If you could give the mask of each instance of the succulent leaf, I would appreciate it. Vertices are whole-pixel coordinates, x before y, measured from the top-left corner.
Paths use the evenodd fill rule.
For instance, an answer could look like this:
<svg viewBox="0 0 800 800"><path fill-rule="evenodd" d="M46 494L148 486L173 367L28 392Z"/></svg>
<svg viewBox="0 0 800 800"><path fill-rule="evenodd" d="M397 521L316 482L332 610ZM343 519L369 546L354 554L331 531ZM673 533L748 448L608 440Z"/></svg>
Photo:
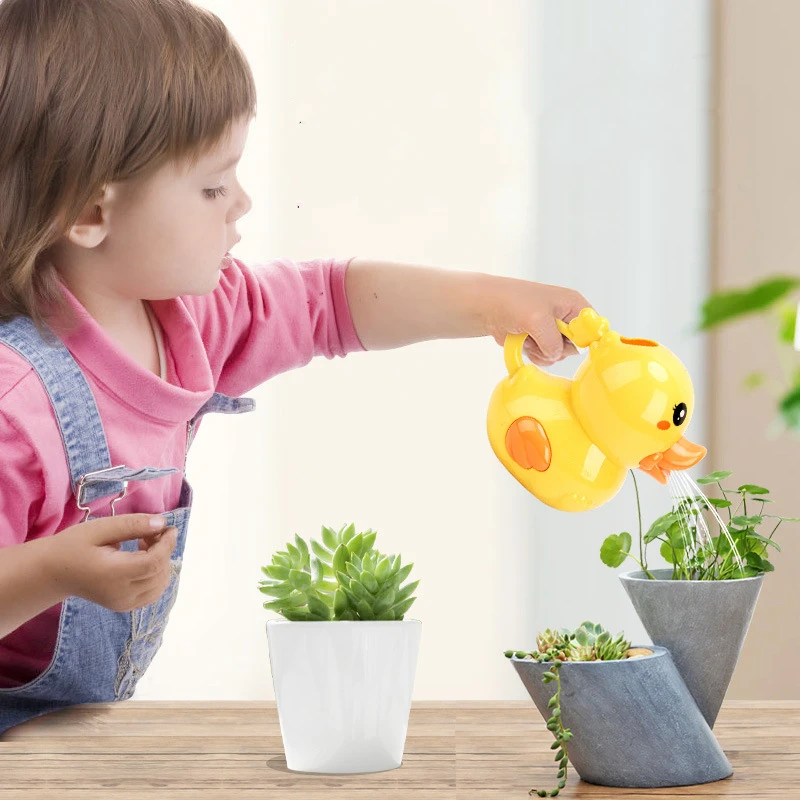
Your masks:
<svg viewBox="0 0 800 800"><path fill-rule="evenodd" d="M295 534L295 543L298 550L301 554L302 558L305 559L309 554L308 546L304 540L297 534Z"/></svg>
<svg viewBox="0 0 800 800"><path fill-rule="evenodd" d="M311 539L311 547L315 555L325 564L330 565L332 560L332 552L321 545L315 540Z"/></svg>
<svg viewBox="0 0 800 800"><path fill-rule="evenodd" d="M319 617L323 620L328 620L330 617L330 609L328 605L313 595L308 596L308 608L315 616Z"/></svg>
<svg viewBox="0 0 800 800"><path fill-rule="evenodd" d="M359 578L361 583L375 596L379 591L379 585L374 575L364 569L360 574Z"/></svg>
<svg viewBox="0 0 800 800"><path fill-rule="evenodd" d="M322 526L322 539L325 546L332 552L336 550L338 544L337 540L336 533L326 526Z"/></svg>
<svg viewBox="0 0 800 800"><path fill-rule="evenodd" d="M390 560L388 556L383 556L378 563L375 570L375 576L379 581L383 581L388 575L390 567Z"/></svg>
<svg viewBox="0 0 800 800"><path fill-rule="evenodd" d="M396 619L402 619L404 614L405 614L416 599L416 597L411 597L391 607Z"/></svg>
<svg viewBox="0 0 800 800"><path fill-rule="evenodd" d="M405 599L412 594L421 581L418 580L411 583L407 584L401 589L397 593L395 601L398 602Z"/></svg>
<svg viewBox="0 0 800 800"><path fill-rule="evenodd" d="M266 574L270 577L277 580L285 580L289 577L290 569L283 566L271 566L266 568Z"/></svg>
<svg viewBox="0 0 800 800"><path fill-rule="evenodd" d="M332 563L332 566L335 571L340 572L346 571L346 563L348 562L350 553L346 545L342 544L339 544L335 551Z"/></svg>
<svg viewBox="0 0 800 800"><path fill-rule="evenodd" d="M390 586L385 589L377 596L373 607L375 612L378 613L388 609L396 602L396 591Z"/></svg>

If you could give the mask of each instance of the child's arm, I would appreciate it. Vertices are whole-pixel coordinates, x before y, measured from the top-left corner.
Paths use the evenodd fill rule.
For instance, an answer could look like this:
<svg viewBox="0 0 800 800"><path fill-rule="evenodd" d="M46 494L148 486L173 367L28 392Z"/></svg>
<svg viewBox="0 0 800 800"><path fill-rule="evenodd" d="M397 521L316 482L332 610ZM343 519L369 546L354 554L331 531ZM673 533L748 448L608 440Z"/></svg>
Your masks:
<svg viewBox="0 0 800 800"><path fill-rule="evenodd" d="M345 286L353 322L359 338L367 350L388 349L430 339L493 336L501 345L507 333L528 332L533 338L526 343L526 353L539 364L552 363L576 351L573 345L561 336L555 323L556 318L569 321L590 304L579 292L561 287L493 275L355 258L348 267Z"/></svg>
<svg viewBox="0 0 800 800"><path fill-rule="evenodd" d="M33 540L8 547L0 548L0 638L4 637L24 623L54 605L64 600L67 595L58 584L49 570L48 549L50 545L49 538Z"/></svg>

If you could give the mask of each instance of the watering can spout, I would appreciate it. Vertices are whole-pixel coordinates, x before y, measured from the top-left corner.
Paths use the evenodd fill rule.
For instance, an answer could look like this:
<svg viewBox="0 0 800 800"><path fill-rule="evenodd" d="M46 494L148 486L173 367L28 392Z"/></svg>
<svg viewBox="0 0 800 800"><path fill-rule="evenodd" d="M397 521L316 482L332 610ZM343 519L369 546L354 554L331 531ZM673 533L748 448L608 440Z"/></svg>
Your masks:
<svg viewBox="0 0 800 800"><path fill-rule="evenodd" d="M706 448L683 437L666 451L648 456L641 460L639 468L646 472L656 479L659 483L666 484L672 470L684 470L696 465L708 453Z"/></svg>

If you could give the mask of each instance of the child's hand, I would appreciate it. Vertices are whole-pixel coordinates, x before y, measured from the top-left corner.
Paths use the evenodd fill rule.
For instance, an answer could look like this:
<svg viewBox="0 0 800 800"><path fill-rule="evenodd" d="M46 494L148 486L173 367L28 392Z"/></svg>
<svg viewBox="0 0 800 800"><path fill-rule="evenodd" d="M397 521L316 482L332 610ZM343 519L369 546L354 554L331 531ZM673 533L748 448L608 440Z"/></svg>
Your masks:
<svg viewBox="0 0 800 800"><path fill-rule="evenodd" d="M91 601L117 612L129 611L152 603L159 599L170 584L171 576L170 557L176 542L177 528L153 529L148 525L152 514L136 513L94 519L69 527L47 539L46 567L49 578L58 585L63 596L75 595ZM139 539L139 549L135 551L123 551L119 549L120 542Z"/></svg>
<svg viewBox="0 0 800 800"><path fill-rule="evenodd" d="M563 287L510 278L494 278L487 302L489 309L485 319L487 331L502 347L507 334L527 332L529 336L524 345L524 352L537 365L548 366L578 352L576 347L559 332L555 320L560 319L567 323L576 317L583 308L593 307L579 292Z"/></svg>

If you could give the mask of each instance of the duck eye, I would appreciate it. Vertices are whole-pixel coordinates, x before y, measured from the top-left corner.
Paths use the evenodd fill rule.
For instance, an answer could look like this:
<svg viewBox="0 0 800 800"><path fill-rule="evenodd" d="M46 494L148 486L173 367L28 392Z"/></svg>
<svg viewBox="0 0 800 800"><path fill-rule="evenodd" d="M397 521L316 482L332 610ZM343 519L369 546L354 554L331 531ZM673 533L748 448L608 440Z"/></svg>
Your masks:
<svg viewBox="0 0 800 800"><path fill-rule="evenodd" d="M673 423L676 427L682 425L686 418L687 414L687 407L685 403L681 402L674 407L673 416Z"/></svg>

